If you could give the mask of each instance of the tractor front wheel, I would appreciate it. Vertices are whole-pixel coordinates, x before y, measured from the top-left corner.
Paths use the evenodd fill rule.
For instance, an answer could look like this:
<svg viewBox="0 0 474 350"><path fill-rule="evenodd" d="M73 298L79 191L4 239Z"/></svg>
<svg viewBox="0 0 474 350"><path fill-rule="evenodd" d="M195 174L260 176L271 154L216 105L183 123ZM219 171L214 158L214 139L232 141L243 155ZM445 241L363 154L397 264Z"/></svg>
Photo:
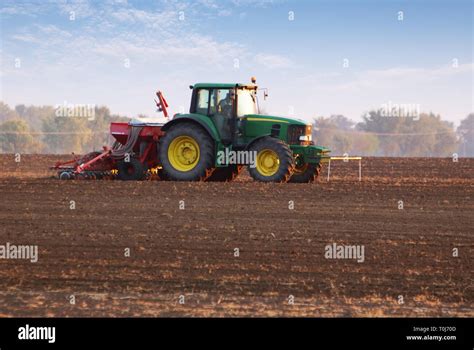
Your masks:
<svg viewBox="0 0 474 350"><path fill-rule="evenodd" d="M256 153L256 160L254 165L248 166L248 170L253 179L263 182L287 182L293 173L294 169L294 161L292 152L288 145L280 140L270 137L265 137L255 142L250 148L251 151Z"/></svg>
<svg viewBox="0 0 474 350"><path fill-rule="evenodd" d="M289 181L291 183L310 183L316 181L319 175L321 168L321 164L316 164L304 163L299 166L297 165L294 172Z"/></svg>
<svg viewBox="0 0 474 350"><path fill-rule="evenodd" d="M160 160L162 164L162 168L165 178L176 181L203 181L211 175L214 164L214 142L204 130L197 126L187 123L182 123L174 126L167 131L160 144Z"/></svg>

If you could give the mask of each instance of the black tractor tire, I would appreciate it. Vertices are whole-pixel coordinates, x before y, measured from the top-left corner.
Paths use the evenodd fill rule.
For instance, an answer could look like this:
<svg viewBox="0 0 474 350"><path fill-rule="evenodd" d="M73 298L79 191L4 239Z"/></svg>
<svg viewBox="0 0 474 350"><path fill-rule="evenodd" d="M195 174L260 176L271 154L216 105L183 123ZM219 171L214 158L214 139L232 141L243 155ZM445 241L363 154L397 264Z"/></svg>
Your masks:
<svg viewBox="0 0 474 350"><path fill-rule="evenodd" d="M264 137L253 144L248 150L257 152L257 157L256 161L257 165L256 167L248 166L249 173L254 180L262 182L287 182L293 173L295 165L292 152L288 145L282 141L272 137ZM276 171L271 174L262 173L259 169L259 157L261 156L261 152L267 152L272 151L278 158L274 166Z"/></svg>
<svg viewBox="0 0 474 350"><path fill-rule="evenodd" d="M301 169L295 168L295 171L291 177L289 181L291 183L311 183L316 181L320 173L321 168L321 164L313 164L307 163L302 166Z"/></svg>
<svg viewBox="0 0 474 350"><path fill-rule="evenodd" d="M143 180L145 176L146 171L146 167L136 158L130 158L129 163L124 160L119 161L117 165L118 173L117 178L124 181Z"/></svg>
<svg viewBox="0 0 474 350"><path fill-rule="evenodd" d="M63 171L59 173L59 179L62 180L69 180L74 178L73 173L69 171Z"/></svg>
<svg viewBox="0 0 474 350"><path fill-rule="evenodd" d="M159 180L162 181L168 181L170 180L168 176L164 173L163 169L159 169L157 173L158 177Z"/></svg>
<svg viewBox="0 0 474 350"><path fill-rule="evenodd" d="M215 168L215 169L209 178L206 179L206 181L221 182L229 182L235 180L235 178L239 175L243 168L243 165L230 164L229 166L220 168Z"/></svg>
<svg viewBox="0 0 474 350"><path fill-rule="evenodd" d="M205 130L200 127L190 123L180 123L171 127L161 139L159 149L159 159L162 166L163 178L167 180L176 181L204 181L211 175L213 171L215 155L214 154L214 141ZM194 166L188 170L180 170L175 168L169 158L169 148L173 141L180 137L184 137L191 138L197 145L199 156Z"/></svg>

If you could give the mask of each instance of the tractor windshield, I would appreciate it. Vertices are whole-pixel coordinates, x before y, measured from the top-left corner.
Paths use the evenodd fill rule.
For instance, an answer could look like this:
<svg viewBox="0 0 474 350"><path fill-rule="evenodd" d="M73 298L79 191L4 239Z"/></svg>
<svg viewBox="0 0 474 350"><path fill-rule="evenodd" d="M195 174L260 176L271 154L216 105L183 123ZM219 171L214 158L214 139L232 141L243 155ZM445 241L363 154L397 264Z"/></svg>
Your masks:
<svg viewBox="0 0 474 350"><path fill-rule="evenodd" d="M242 117L245 115L254 114L258 114L256 95L256 89L251 89L245 88L243 89L237 89L237 99L238 103L237 110L237 116Z"/></svg>

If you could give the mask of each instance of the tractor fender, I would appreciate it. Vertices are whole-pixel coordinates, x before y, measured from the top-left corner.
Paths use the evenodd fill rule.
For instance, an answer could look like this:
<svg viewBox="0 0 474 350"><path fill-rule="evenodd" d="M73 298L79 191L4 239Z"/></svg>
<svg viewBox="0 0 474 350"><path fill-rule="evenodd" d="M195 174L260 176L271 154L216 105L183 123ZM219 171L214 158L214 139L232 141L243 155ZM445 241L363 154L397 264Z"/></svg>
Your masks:
<svg viewBox="0 0 474 350"><path fill-rule="evenodd" d="M249 142L245 148L247 150L249 150L253 145L256 142L264 138L269 137L274 137L270 135L272 134L264 134L266 135L261 135L253 139Z"/></svg>
<svg viewBox="0 0 474 350"><path fill-rule="evenodd" d="M191 123L203 128L216 143L221 141L220 140L219 134L212 121L207 117L194 114L196 115L192 115L180 116L166 123L161 129L161 130L165 132L175 125L182 123Z"/></svg>

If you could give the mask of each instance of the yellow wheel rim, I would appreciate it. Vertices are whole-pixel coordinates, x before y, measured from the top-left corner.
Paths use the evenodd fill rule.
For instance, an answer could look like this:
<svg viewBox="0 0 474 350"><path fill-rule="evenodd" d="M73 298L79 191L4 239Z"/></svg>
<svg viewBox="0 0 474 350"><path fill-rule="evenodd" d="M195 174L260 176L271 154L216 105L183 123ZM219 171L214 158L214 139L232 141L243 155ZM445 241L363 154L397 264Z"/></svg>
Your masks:
<svg viewBox="0 0 474 350"><path fill-rule="evenodd" d="M168 148L168 158L171 164L176 170L186 172L192 170L198 163L200 156L200 151L198 143L190 136L180 136L172 140Z"/></svg>
<svg viewBox="0 0 474 350"><path fill-rule="evenodd" d="M280 165L280 161L278 155L275 151L269 149L265 149L258 152L256 166L257 170L261 175L266 176L272 176L277 173Z"/></svg>

